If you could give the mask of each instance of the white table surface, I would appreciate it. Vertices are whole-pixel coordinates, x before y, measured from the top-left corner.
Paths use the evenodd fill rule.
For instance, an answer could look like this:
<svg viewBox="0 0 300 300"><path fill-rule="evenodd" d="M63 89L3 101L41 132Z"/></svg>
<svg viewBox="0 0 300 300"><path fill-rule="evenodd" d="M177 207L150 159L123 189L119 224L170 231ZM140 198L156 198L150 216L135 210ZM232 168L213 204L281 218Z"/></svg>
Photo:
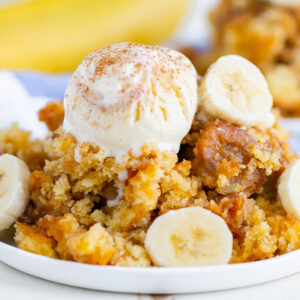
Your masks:
<svg viewBox="0 0 300 300"><path fill-rule="evenodd" d="M288 300L300 299L300 273L272 282L251 287L224 291L207 293L184 295L160 296L140 295L109 293L72 287L43 280L26 274L16 270L0 262L0 300L14 300L18 299L23 300L58 300L62 299L66 300L70 299L75 300L104 299L112 299L129 300L133 299L140 300L148 299L165 300L170 299L175 300L184 299L191 300L196 299L211 300L228 299L233 300L237 299L242 300L246 300L250 299L257 300L279 300L283 299Z"/></svg>

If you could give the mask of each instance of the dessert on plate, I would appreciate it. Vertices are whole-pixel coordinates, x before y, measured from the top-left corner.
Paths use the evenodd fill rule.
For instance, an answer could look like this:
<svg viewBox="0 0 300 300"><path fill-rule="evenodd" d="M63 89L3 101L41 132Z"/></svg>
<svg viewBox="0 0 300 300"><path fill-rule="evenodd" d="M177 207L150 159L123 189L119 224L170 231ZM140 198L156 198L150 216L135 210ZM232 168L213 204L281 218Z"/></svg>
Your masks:
<svg viewBox="0 0 300 300"><path fill-rule="evenodd" d="M160 266L202 266L253 261L274 257L300 248L300 212L299 191L300 160L291 150L287 141L288 135L280 126L280 113L272 108L273 100L264 77L257 67L242 57L234 55L223 56L210 66L203 78L198 77L194 66L183 54L167 48L130 43L120 43L101 48L87 56L74 72L66 90L64 101L51 103L41 110L39 118L49 126L49 136L43 141L30 141L29 134L15 126L0 131L1 143L0 169L2 174L0 185L0 230L14 225L16 246L24 250L53 258L102 265L141 267Z"/></svg>
<svg viewBox="0 0 300 300"><path fill-rule="evenodd" d="M200 73L204 72L210 64L220 56L228 54L238 54L248 59L258 66L265 75L274 99L274 105L280 108L283 114L287 116L300 116L300 4L299 0L221 0L218 6L211 12L210 17L212 28L212 45L208 49L198 52L188 48L184 51L191 59Z"/></svg>

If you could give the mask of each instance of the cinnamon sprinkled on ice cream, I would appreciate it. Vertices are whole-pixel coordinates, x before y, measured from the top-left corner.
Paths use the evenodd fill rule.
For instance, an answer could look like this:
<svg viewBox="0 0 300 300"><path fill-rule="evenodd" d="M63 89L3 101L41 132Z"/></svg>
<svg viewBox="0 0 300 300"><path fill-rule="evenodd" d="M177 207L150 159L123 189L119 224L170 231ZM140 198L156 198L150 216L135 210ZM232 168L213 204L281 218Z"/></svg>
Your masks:
<svg viewBox="0 0 300 300"><path fill-rule="evenodd" d="M113 156L119 159L130 150L134 154L138 154L141 147L147 143L155 143L160 150L178 152L181 140L189 131L197 106L197 74L192 64L187 58L177 51L157 46L146 46L141 44L127 43L119 43L96 50L84 59L73 74L66 91L64 102L65 108L65 117L63 128L74 135L80 143L85 141L97 144L104 150L106 156Z"/></svg>

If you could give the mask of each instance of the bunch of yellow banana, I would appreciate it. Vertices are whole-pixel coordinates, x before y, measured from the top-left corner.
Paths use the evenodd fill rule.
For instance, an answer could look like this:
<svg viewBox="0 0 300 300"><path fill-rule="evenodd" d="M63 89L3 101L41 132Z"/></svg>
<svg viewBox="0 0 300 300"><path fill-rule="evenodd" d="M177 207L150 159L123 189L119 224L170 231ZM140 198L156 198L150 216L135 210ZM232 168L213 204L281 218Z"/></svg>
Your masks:
<svg viewBox="0 0 300 300"><path fill-rule="evenodd" d="M0 9L0 68L17 69L31 69L51 72L72 71L87 54L101 46L116 42L125 41L141 42L148 44L159 44L169 37L185 15L189 2L188 0L30 0L4 6Z"/></svg>

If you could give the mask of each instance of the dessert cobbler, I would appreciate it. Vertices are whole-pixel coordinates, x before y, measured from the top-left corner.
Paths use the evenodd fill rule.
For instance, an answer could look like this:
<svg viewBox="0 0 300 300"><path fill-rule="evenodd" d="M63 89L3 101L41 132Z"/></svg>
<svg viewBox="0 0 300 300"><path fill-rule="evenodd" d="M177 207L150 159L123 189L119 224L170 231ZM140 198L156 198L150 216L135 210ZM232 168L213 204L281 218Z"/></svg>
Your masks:
<svg viewBox="0 0 300 300"><path fill-rule="evenodd" d="M263 72L267 80L272 94L274 98L274 105L280 108L283 114L290 116L300 116L300 6L300 2L295 0L221 0L219 5L210 13L210 19L212 27L212 44L210 48L199 53L191 49L185 49L184 51L191 59L200 73L204 72L211 63L220 56L228 54L237 54L247 58L259 67Z"/></svg>
<svg viewBox="0 0 300 300"><path fill-rule="evenodd" d="M45 141L31 140L28 133L15 126L0 132L0 170L2 175L0 183L0 229L14 225L16 246L26 251L54 258L91 264L140 267L161 266L200 266L254 261L274 257L300 248L300 193L299 188L300 160L291 150L287 141L289 135L281 128L279 111L272 109L272 98L265 80L258 68L244 58L234 55L224 56L211 65L203 78L199 78L191 62L179 52L161 47L129 43L121 43L102 48L88 55L75 71L68 85L63 103L58 101L47 105L40 113L40 119L48 124L49 136Z"/></svg>

